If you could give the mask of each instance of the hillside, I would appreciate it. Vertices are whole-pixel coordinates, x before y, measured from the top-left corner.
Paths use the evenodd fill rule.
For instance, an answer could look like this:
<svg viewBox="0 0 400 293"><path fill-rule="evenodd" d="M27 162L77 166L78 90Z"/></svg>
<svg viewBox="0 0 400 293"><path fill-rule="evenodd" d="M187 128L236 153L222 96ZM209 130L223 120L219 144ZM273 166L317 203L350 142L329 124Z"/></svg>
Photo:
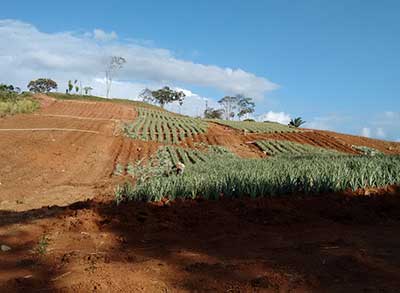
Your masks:
<svg viewBox="0 0 400 293"><path fill-rule="evenodd" d="M78 99L73 96L52 94L33 97L40 103L40 109L31 114L21 114L0 118L0 243L12 247L9 252L0 253L0 292L16 291L28 288L45 288L52 291L107 291L112 288L125 292L130 291L154 292L171 291L189 292L198 288L202 291L269 292L294 290L298 292L313 290L332 291L391 290L399 287L400 242L398 209L400 205L398 187L384 182L399 182L394 178L379 178L373 171L381 169L383 176L391 176L400 153L400 144L327 131L291 128L274 123L243 123L197 119L172 113L155 106L127 100L108 100L96 97ZM369 182L354 183L354 191L350 191L347 184L354 174L349 172L336 193L330 188L340 180L326 179L329 188L311 186L308 198L299 188L304 188L304 182L296 181L297 187L282 190L281 174L274 171L285 165L290 176L294 165L303 179L310 170L300 170L316 157L326 158L324 170L335 170L335 163L368 166L357 169L372 177ZM186 165L185 176L151 178L141 185L137 175L155 177L165 159L170 164L181 162ZM219 201L206 201L206 190L216 177L209 176L207 166L213 166L216 175L233 180L247 176L242 185L215 188L209 191L211 199L220 194ZM119 206L115 201L116 192L128 181L142 191L122 190ZM270 174L256 187L255 174ZM275 175L278 183L265 190L265 183ZM195 172L206 174L203 181L195 176ZM316 169L315 176L330 176ZM387 155L367 156L370 151ZM239 170L237 177L230 177L235 170ZM281 194L285 196L275 198L269 194ZM231 166L224 176L224 166ZM195 199L184 201L178 197ZM156 202L146 204L143 199ZM142 201L125 201L134 198ZM271 171L265 171L267 163Z"/></svg>

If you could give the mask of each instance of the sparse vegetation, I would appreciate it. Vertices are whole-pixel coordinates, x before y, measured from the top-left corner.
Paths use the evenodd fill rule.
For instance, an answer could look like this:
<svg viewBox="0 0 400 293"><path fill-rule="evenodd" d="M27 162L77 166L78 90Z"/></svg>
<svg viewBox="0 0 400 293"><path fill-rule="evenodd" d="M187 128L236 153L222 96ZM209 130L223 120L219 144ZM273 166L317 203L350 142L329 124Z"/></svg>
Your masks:
<svg viewBox="0 0 400 293"><path fill-rule="evenodd" d="M363 155L372 156L378 155L382 155L383 153L378 150L371 147L364 146L360 146L352 145L352 147L353 149L358 151L362 153Z"/></svg>
<svg viewBox="0 0 400 293"><path fill-rule="evenodd" d="M214 119L210 121L223 125L231 127L235 129L242 130L253 133L276 133L290 132L294 132L299 131L288 126L273 122L264 122L244 121L234 121Z"/></svg>
<svg viewBox="0 0 400 293"><path fill-rule="evenodd" d="M38 254L43 255L45 255L47 252L47 248L49 244L49 240L47 236L48 235L43 235L39 240L36 250Z"/></svg>

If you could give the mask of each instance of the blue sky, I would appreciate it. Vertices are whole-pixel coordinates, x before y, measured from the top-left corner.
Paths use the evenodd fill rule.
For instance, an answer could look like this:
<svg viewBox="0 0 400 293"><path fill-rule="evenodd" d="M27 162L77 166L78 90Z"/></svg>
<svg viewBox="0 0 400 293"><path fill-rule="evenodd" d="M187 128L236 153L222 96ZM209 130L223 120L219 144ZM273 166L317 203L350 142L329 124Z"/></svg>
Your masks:
<svg viewBox="0 0 400 293"><path fill-rule="evenodd" d="M291 117L301 116L310 123L306 126L366 135L391 140L400 140L400 54L400 1L317 0L291 1L230 1L111 1L70 1L66 2L46 1L8 1L2 4L0 19L11 19L34 26L38 31L51 35L69 32L74 35L84 35L96 29L109 33L114 31L119 39L111 41L120 45L138 44L146 48L163 49L176 59L188 61L194 64L214 65L220 68L238 69L277 85L276 89L269 88L264 81L254 80L254 88L249 85L249 93L263 96L257 98L257 114L283 112ZM234 89L233 85L224 86L225 76L218 84L207 82L175 78L172 85L187 89L200 96L216 100ZM145 83L149 81L157 84L161 81L150 74L137 74L130 79L126 76L121 76L121 81ZM234 81L244 82L239 78Z"/></svg>

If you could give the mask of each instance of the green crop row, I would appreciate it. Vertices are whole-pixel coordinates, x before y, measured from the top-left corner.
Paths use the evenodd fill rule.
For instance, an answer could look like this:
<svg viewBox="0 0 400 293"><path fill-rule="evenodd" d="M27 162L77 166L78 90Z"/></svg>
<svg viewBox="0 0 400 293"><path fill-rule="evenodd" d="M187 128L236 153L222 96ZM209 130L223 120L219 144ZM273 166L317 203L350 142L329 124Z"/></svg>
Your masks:
<svg viewBox="0 0 400 293"><path fill-rule="evenodd" d="M301 156L283 156L273 157L267 160L251 159L241 159L230 156L217 156L212 159L187 166L183 175L154 176L133 186L132 184L128 183L115 189L118 199L156 201L166 198L172 199L179 198L191 198L202 197L208 199L215 199L221 196L230 197L239 197L246 196L255 197L285 195L297 193L306 194L344 191L348 189L355 190L359 188L378 187L395 184L400 184L400 156L377 156L371 157L361 156L315 155L305 155Z"/></svg>
<svg viewBox="0 0 400 293"><path fill-rule="evenodd" d="M340 154L334 150L330 150L319 147L292 142L288 141L276 140L263 140L261 141L256 141L255 144L262 150L267 154L271 156L280 155L294 155L315 154Z"/></svg>
<svg viewBox="0 0 400 293"><path fill-rule="evenodd" d="M244 121L235 121L216 119L211 119L207 121L209 121L223 125L228 126L232 128L245 131L251 133L275 133L296 132L300 131L295 128L289 126L274 122L266 122Z"/></svg>
<svg viewBox="0 0 400 293"><path fill-rule="evenodd" d="M139 139L147 141L150 140L159 142L176 144L188 137L192 137L194 135L205 132L207 128L207 123L202 120L174 114L164 111L159 111L141 107L137 107L138 116L134 122L130 124L125 124L123 128L125 135L134 139Z"/></svg>

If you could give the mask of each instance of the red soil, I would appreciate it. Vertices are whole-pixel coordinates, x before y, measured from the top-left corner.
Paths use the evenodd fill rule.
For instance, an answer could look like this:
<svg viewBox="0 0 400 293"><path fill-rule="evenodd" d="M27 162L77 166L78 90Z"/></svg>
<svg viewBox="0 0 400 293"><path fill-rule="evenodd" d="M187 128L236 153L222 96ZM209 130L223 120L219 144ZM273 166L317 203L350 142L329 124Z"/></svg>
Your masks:
<svg viewBox="0 0 400 293"><path fill-rule="evenodd" d="M369 196L333 195L302 197L293 195L282 199L256 199L171 202L154 204L130 203L116 206L113 200L113 188L119 179L112 175L116 165L149 158L158 148L159 144L128 139L121 136L118 130L120 119L131 120L136 114L130 105L100 102L58 101L41 96L42 110L36 114L15 116L0 119L0 129L54 128L59 130L33 131L0 131L0 245L8 245L12 250L0 252L0 292L245 292L397 292L400 287L400 192L394 188L382 190L369 190L359 194L378 194ZM400 153L399 145L319 131L290 134L244 134L223 126L210 124L208 132L184 141L183 146L194 147L194 143L199 142L225 146L242 157L260 157L264 154L251 143L259 139L283 139L355 153L349 146L360 143L393 153ZM47 239L40 247L39 242L44 235ZM70 130L85 130L89 132L79 132Z"/></svg>
<svg viewBox="0 0 400 293"><path fill-rule="evenodd" d="M53 204L64 205L87 198L91 198L100 191L107 189L112 189L113 181L110 177L117 163L125 164L130 160L146 158L158 148L156 144L133 141L118 135L119 117L132 120L136 114L132 106L103 102L68 101L49 99L42 95L41 99L42 109L38 113L29 115L19 115L0 119L0 129L10 129L10 131L0 131L0 160L2 165L0 169L0 209L23 210L40 207ZM16 131L11 129L41 129L43 128L57 129L50 131ZM76 132L84 130L89 132Z"/></svg>
<svg viewBox="0 0 400 293"><path fill-rule="evenodd" d="M337 133L329 131L316 131L323 135L333 137L339 141L345 144L350 145L365 146L369 147L374 148L384 153L389 154L400 154L400 143L386 141L357 136Z"/></svg>
<svg viewBox="0 0 400 293"><path fill-rule="evenodd" d="M175 202L164 205L133 203L116 206L113 202L99 201L80 202L65 208L44 208L22 212L11 212L1 211L0 224L1 242L10 246L12 250L0 253L0 292L32 291L71 292L311 292L396 292L400 285L400 219L398 213L400 206L399 191L383 195L367 197L363 196L329 195L305 198L293 196L289 199L255 199ZM38 241L45 235L49 241L45 253L40 255Z"/></svg>

